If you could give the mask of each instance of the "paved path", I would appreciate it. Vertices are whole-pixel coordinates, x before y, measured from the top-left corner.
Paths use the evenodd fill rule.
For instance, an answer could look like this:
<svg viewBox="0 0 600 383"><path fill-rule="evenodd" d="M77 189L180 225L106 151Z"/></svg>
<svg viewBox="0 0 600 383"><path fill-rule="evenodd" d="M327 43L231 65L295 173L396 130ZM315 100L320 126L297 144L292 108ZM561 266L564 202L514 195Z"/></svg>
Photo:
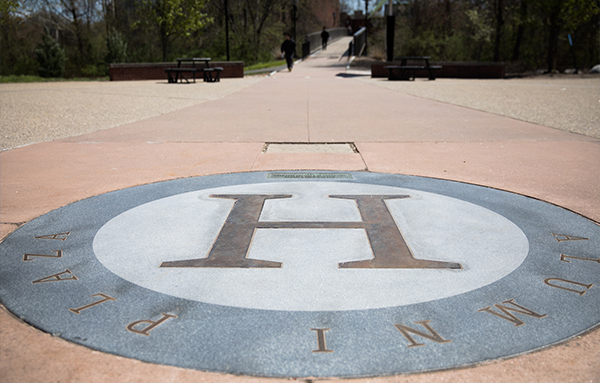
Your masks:
<svg viewBox="0 0 600 383"><path fill-rule="evenodd" d="M2 237L33 218L78 200L110 191L163 180L212 174L265 170L311 169L338 170L358 170L426 176L484 185L526 195L559 205L600 222L600 140L494 114L413 96L394 89L386 89L369 80L349 77L345 71L345 59L339 60L339 53L346 47L333 44L326 52L296 66L293 72L281 72L263 80L245 79L234 86L225 81L220 84L197 84L184 89L189 94L186 107L173 106L173 111L155 109L164 93L151 94L137 106L152 109L147 119L132 116L119 123L119 117L110 122L94 124L84 131L24 140L16 145L53 140L5 151L0 154L1 220ZM167 381L274 382L279 380L228 376L147 364L89 350L43 333L21 322L2 309L0 313L0 375L3 381L77 381L96 382L113 381L152 382ZM578 382L595 381L600 377L600 332L595 332L549 349L504 361L495 361L479 367L420 375L358 380L379 382L550 381ZM293 149L278 153L263 150L267 142L354 142L358 153L300 153ZM206 99L192 92L221 86L226 87L222 94ZM109 94L120 88L119 99L126 100L127 82L102 86ZM61 119L80 119L78 111L64 109ZM35 112L29 114L44 128L45 117ZM134 114L135 108L125 108L118 115ZM161 84L167 93L180 86ZM439 84L423 82L420 87Z"/></svg>

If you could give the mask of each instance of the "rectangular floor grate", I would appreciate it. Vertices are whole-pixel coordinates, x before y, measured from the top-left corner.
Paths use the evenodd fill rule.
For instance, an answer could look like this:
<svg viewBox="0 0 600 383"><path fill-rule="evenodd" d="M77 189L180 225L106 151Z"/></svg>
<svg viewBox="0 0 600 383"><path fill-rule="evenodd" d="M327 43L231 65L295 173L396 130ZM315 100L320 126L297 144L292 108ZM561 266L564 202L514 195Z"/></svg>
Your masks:
<svg viewBox="0 0 600 383"><path fill-rule="evenodd" d="M301 142L297 143L265 143L263 150L264 153L326 153L349 154L358 153L358 151L353 143L304 143Z"/></svg>

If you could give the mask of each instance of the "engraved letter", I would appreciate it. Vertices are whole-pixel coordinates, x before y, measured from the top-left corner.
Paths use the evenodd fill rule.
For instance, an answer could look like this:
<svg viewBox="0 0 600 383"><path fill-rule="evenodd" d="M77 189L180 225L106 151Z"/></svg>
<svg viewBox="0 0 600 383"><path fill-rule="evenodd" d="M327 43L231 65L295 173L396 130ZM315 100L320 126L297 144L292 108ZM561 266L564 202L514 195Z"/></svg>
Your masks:
<svg viewBox="0 0 600 383"><path fill-rule="evenodd" d="M63 250L54 250L50 251L57 254L53 255L33 254L24 254L23 257L23 261L33 261L32 257L40 257L57 258L61 258L63 254Z"/></svg>
<svg viewBox="0 0 600 383"><path fill-rule="evenodd" d="M599 263L600 263L600 258L595 259L579 257L571 256L563 254L561 254L560 261L564 261L565 262L570 263L570 261L565 259L568 258L583 260L588 261Z"/></svg>
<svg viewBox="0 0 600 383"><path fill-rule="evenodd" d="M100 300L81 307L73 309L73 308L67 309L75 314L79 314L84 310L100 304L109 301L116 301L116 299L102 293L98 293L98 294L91 295L91 297L101 296L103 299Z"/></svg>
<svg viewBox="0 0 600 383"><path fill-rule="evenodd" d="M220 198L235 199L234 205L210 251L207 258L200 258L177 261L163 262L160 267L207 267L280 268L282 263L276 262L250 259L246 258L255 229L278 229L295 228L300 229L333 228L342 229L360 228L365 230L370 243L374 258L369 260L338 263L339 268L400 268L459 269L463 267L458 263L429 260L415 259L387 207L385 201L389 199L409 198L409 195L330 195L329 198L350 199L356 202L362 221L358 222L307 222L303 221L279 222L264 222L259 220L265 200L272 199L290 198L292 195L211 195L212 198Z"/></svg>
<svg viewBox="0 0 600 383"><path fill-rule="evenodd" d="M316 353L330 353L334 351L332 350L328 350L326 344L325 336L324 332L330 330L329 328L319 329L312 328L311 331L316 331L317 335L318 349L311 352Z"/></svg>
<svg viewBox="0 0 600 383"><path fill-rule="evenodd" d="M133 322L126 326L127 330L135 333L144 335L149 336L149 332L156 327L167 320L171 318L177 318L176 315L161 313L163 317L157 321L145 320L140 320ZM136 326L143 323L148 323L149 325L139 330L134 328Z"/></svg>
<svg viewBox="0 0 600 383"><path fill-rule="evenodd" d="M428 324L431 321L428 320L424 321L413 322L416 324L420 324L430 333L428 334L403 325L397 324L394 325L411 344L407 346L408 348L413 347L424 346L424 343L417 343L414 339L409 333L410 332L435 342L440 343L448 343L453 341L444 339Z"/></svg>
<svg viewBox="0 0 600 383"><path fill-rule="evenodd" d="M585 284L560 278L548 278L544 280L545 281L543 282L549 286L569 291L574 292L582 296L594 285L592 284ZM553 280L557 281L561 281L563 282L581 286L586 288L587 289L582 291L568 288L550 283L550 281L554 281Z"/></svg>
<svg viewBox="0 0 600 383"><path fill-rule="evenodd" d="M580 237L567 235L562 234L558 234L552 233L552 234L558 242L570 241L577 240L589 240L589 238Z"/></svg>
<svg viewBox="0 0 600 383"><path fill-rule="evenodd" d="M508 311L511 311L530 316L537 318L543 318L547 316L547 314L539 314L532 311L526 308L515 303L513 299L510 299L501 303L506 304L510 304L519 308L519 309L512 307L507 306L503 306L499 304L495 304L494 306L506 315L501 314L494 311L489 307L478 310L478 312L487 312L496 316L500 318L514 323L516 327L526 324L520 319L513 314Z"/></svg>
<svg viewBox="0 0 600 383"><path fill-rule="evenodd" d="M69 232L63 233L53 234L49 235L45 235L34 237L36 239L46 239L59 240L63 241L67 239L67 238L70 233L70 230Z"/></svg>
<svg viewBox="0 0 600 383"><path fill-rule="evenodd" d="M202 267L225 268L280 268L282 263L260 260L254 260L246 258L256 226L260 216L265 200L270 199L288 198L292 195L211 195L212 198L223 198L235 200L233 207L217 238L212 247L207 258L192 259L179 261L163 262L160 267Z"/></svg>
<svg viewBox="0 0 600 383"><path fill-rule="evenodd" d="M365 228L374 256L372 260L346 262L338 264L340 268L409 268L432 269L463 269L459 263L428 260L415 259L388 209L385 200L403 198L409 198L409 195L331 195L330 198L350 199L355 200L362 218L365 223Z"/></svg>
<svg viewBox="0 0 600 383"><path fill-rule="evenodd" d="M66 271L61 272L33 281L32 284L50 282L60 281L71 280L78 280L78 279L75 275L71 275L71 277L67 278L61 278L62 273L63 274L72 274L72 272L68 269L64 270Z"/></svg>

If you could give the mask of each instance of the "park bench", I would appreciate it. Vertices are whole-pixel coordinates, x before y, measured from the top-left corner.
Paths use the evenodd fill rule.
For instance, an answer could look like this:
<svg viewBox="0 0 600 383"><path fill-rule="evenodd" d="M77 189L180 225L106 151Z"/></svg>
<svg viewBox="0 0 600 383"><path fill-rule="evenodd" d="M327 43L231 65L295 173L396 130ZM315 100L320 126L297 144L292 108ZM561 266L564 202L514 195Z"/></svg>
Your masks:
<svg viewBox="0 0 600 383"><path fill-rule="evenodd" d="M435 80L435 70L443 68L440 66L431 66L429 63L430 57L424 56L414 57L405 57L400 57L401 65L393 65L383 67L388 70L388 80L415 80L416 70L426 70L429 76L429 80ZM426 65L407 65L407 61L422 61Z"/></svg>
<svg viewBox="0 0 600 383"><path fill-rule="evenodd" d="M167 74L169 83L176 83L179 81L183 83L184 79L188 83L191 78L195 84L196 80L196 75L199 71L203 73L203 80L206 82L220 82L220 75L223 70L223 67L210 67L210 58L177 58L178 65L177 68L166 68L165 71ZM191 62L192 67L182 67L182 63L186 62ZM196 62L204 62L206 67L196 67Z"/></svg>
<svg viewBox="0 0 600 383"><path fill-rule="evenodd" d="M222 67L214 67L210 68L203 68L204 76L203 75L205 83L206 82L220 82L220 76L223 69Z"/></svg>

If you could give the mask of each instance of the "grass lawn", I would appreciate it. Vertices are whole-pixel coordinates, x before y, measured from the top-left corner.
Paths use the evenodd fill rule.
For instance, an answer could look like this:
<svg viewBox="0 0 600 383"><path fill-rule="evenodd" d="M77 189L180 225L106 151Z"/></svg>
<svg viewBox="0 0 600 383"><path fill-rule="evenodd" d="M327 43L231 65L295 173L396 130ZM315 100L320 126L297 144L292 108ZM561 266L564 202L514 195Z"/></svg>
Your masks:
<svg viewBox="0 0 600 383"><path fill-rule="evenodd" d="M45 82L49 82L72 81L109 81L109 76L98 78L73 78L69 79L61 78L44 78L36 76L18 75L11 75L7 76L0 76L0 83L22 83Z"/></svg>
<svg viewBox="0 0 600 383"><path fill-rule="evenodd" d="M278 60L276 61L267 62L263 63L260 63L244 67L244 71L249 71L253 70L266 69L279 66L286 65L286 64L285 60Z"/></svg>
<svg viewBox="0 0 600 383"><path fill-rule="evenodd" d="M0 76L0 83L23 83L46 82L75 81L109 81L109 76L97 78L72 78L68 79L62 78L44 78L36 76L22 75L10 75L6 76ZM245 67L244 72L248 71L266 69L273 68L286 65L285 60L277 60L275 61L260 63Z"/></svg>

